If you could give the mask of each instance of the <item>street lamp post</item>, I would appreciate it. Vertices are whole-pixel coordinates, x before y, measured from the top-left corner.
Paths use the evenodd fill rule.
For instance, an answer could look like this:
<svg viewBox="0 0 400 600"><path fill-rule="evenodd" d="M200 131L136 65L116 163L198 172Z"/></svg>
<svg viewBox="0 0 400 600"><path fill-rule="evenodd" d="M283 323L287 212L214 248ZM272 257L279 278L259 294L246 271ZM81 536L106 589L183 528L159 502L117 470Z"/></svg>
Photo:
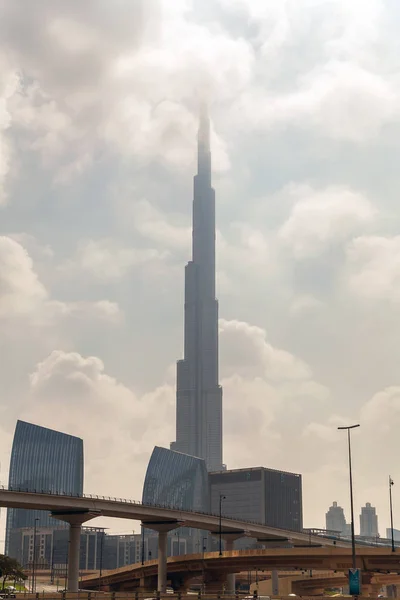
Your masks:
<svg viewBox="0 0 400 600"><path fill-rule="evenodd" d="M141 525L141 564L144 565L145 560L145 533L143 523Z"/></svg>
<svg viewBox="0 0 400 600"><path fill-rule="evenodd" d="M104 538L105 534L103 530L101 533L100 546L100 555L99 574L98 584L99 592L101 589L101 584L103 565L103 550Z"/></svg>
<svg viewBox="0 0 400 600"><path fill-rule="evenodd" d="M202 560L203 558L202 565L202 590L203 594L205 590L205 573L204 556L205 552L207 549L208 539L207 537L203 537L202 540Z"/></svg>
<svg viewBox="0 0 400 600"><path fill-rule="evenodd" d="M219 496L219 556L222 556L222 501L227 498L226 497L226 496L220 493Z"/></svg>
<svg viewBox="0 0 400 600"><path fill-rule="evenodd" d="M177 554L179 557L180 553L180 534L179 529L175 534L175 535L177 538L177 545L178 543L177 550Z"/></svg>
<svg viewBox="0 0 400 600"><path fill-rule="evenodd" d="M391 532L391 536L392 552L395 552L394 536L393 519L393 515L392 494L392 486L394 485L394 481L391 478L391 476L389 476L389 490L390 508L390 512Z"/></svg>
<svg viewBox="0 0 400 600"><path fill-rule="evenodd" d="M356 569L356 555L355 540L354 517L353 489L352 472L351 447L351 443L350 430L360 427L359 423L354 425L345 427L338 427L339 430L346 430L348 438L348 446L349 468L350 496L351 514L351 531L352 553L352 565L353 569Z"/></svg>
<svg viewBox="0 0 400 600"><path fill-rule="evenodd" d="M351 531L352 553L352 568L349 572L349 583L350 593L357 597L360 592L360 572L357 568L356 557L355 536L354 521L354 513L353 490L352 471L351 448L351 441L350 430L360 427L359 423L354 425L344 427L338 427L339 430L346 430L348 439L349 480L350 484L350 495L351 517ZM356 582L354 581L354 577L357 577Z"/></svg>
<svg viewBox="0 0 400 600"><path fill-rule="evenodd" d="M203 560L204 558L204 554L207 548L208 539L207 537L203 537L202 540L202 548Z"/></svg>
<svg viewBox="0 0 400 600"><path fill-rule="evenodd" d="M37 524L39 520L39 518L35 518L34 522L33 543L33 553L32 574L32 593L35 593L36 589L35 572L36 551L36 542L37 528Z"/></svg>

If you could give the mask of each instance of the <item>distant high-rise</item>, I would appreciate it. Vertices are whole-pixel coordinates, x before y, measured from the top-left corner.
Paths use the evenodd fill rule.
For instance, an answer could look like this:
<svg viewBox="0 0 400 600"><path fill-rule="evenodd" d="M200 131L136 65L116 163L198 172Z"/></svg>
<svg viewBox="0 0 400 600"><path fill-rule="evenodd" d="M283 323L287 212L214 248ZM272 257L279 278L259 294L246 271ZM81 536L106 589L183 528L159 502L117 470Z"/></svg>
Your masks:
<svg viewBox="0 0 400 600"><path fill-rule="evenodd" d="M371 505L368 501L365 506L361 508L360 521L360 535L364 537L375 537L379 535L378 528L378 518L376 514L376 508L371 506Z"/></svg>
<svg viewBox="0 0 400 600"><path fill-rule="evenodd" d="M400 530L396 529L393 529L393 535L394 541L400 542ZM386 528L386 538L391 540L392 532L391 528Z"/></svg>
<svg viewBox="0 0 400 600"><path fill-rule="evenodd" d="M83 443L82 439L22 421L17 421L13 442L9 475L9 487L15 489L22 489L28 491L40 491L72 495L83 495ZM58 525L50 515L48 511L43 511L12 508L7 510L6 537L5 554L14 555L10 546L11 532L16 529L34 527L35 523L39 527L54 527Z"/></svg>
<svg viewBox="0 0 400 600"><path fill-rule="evenodd" d="M218 515L219 510L220 494L224 496L221 508L223 515L241 520L248 520L279 528L301 531L303 526L302 519L302 475L260 467L255 468L227 470L221 472L209 473L210 496L211 512Z"/></svg>
<svg viewBox="0 0 400 600"><path fill-rule="evenodd" d="M183 453L204 459L209 472L223 469L222 450L222 389L219 384L218 363L218 304L215 292L215 194L211 181L210 125L207 112L204 108L200 117L198 137L198 171L194 178L193 222L192 237L192 260L186 265L185 276L184 359L177 362L176 441L171 444L171 449Z"/></svg>
<svg viewBox="0 0 400 600"><path fill-rule="evenodd" d="M333 502L333 505L331 506L326 514L326 529L330 531L334 531L339 532L343 534L347 534L347 527L343 508L336 503L338 502Z"/></svg>

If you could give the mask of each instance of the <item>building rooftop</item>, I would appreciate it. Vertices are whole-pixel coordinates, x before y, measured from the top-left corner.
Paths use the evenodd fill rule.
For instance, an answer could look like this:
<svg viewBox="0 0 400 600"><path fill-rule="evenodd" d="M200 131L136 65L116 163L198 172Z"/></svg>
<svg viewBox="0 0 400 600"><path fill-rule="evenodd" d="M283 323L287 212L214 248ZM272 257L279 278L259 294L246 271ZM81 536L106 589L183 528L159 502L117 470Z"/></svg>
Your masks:
<svg viewBox="0 0 400 600"><path fill-rule="evenodd" d="M210 475L217 474L231 473L244 472L252 472L262 470L284 474L289 475L300 477L301 475L296 473L284 471L283 470L275 469L259 466L257 467L252 467L236 469L230 469L218 471L213 471L209 473Z"/></svg>

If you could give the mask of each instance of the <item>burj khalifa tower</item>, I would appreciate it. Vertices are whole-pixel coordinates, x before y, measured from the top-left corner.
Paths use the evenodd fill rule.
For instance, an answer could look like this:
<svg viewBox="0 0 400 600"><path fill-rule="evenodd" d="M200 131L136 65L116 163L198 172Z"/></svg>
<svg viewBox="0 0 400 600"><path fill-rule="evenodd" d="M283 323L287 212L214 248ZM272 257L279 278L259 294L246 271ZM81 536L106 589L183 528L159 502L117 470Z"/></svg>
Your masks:
<svg viewBox="0 0 400 600"><path fill-rule="evenodd" d="M218 351L218 303L215 292L215 192L211 184L210 124L207 112L205 108L201 111L198 135L198 166L194 181L192 244L192 259L185 268L184 344L184 359L177 362L176 441L171 444L171 449L180 452L205 459L208 471L218 471L223 469L222 450L222 389L219 384Z"/></svg>

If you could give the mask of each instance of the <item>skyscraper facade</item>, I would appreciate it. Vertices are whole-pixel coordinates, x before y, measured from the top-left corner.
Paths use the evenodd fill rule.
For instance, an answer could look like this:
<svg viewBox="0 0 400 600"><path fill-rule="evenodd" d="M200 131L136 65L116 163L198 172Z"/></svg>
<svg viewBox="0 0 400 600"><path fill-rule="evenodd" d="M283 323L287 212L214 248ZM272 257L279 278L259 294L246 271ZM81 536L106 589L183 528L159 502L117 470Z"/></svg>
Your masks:
<svg viewBox="0 0 400 600"><path fill-rule="evenodd" d="M223 516L262 523L274 527L298 531L302 531L302 475L259 467L254 468L228 470L220 472L209 473L210 497L211 511L218 515L221 493L223 497L221 508Z"/></svg>
<svg viewBox="0 0 400 600"><path fill-rule="evenodd" d="M22 421L17 421L13 442L9 475L9 488L73 495L83 495L83 443L82 439ZM42 511L11 508L7 510L6 537L5 551L9 553L10 538L12 530L29 527L54 527L56 524L47 511Z"/></svg>
<svg viewBox="0 0 400 600"><path fill-rule="evenodd" d="M210 122L207 114L204 109L201 114L198 136L198 169L194 179L193 219L192 238L192 259L186 266L185 277L184 359L177 362L177 396L176 441L171 444L172 450L204 459L209 471L220 471L223 467L222 452L222 389L219 384L218 361L218 304L215 291L215 194L211 180Z"/></svg>
<svg viewBox="0 0 400 600"><path fill-rule="evenodd" d="M191 510L205 512L209 510L208 482L208 475L204 460L185 454L159 447L155 447L149 462L143 487L142 502L146 504L164 505L182 510Z"/></svg>
<svg viewBox="0 0 400 600"><path fill-rule="evenodd" d="M361 508L360 521L360 535L364 537L375 537L379 535L378 528L378 518L376 512L376 508L371 506L371 503L367 502L365 506Z"/></svg>
<svg viewBox="0 0 400 600"><path fill-rule="evenodd" d="M332 505L326 514L326 529L330 531L338 532L342 534L347 534L347 526L343 508L335 501L334 501Z"/></svg>

